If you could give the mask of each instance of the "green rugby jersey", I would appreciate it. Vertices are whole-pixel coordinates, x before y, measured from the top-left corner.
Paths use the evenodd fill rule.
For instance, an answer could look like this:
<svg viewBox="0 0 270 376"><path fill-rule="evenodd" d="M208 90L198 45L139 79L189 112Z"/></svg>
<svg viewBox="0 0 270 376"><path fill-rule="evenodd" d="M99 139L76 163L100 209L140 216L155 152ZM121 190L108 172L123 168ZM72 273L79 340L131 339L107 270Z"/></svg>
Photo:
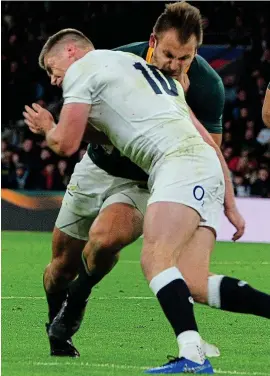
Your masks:
<svg viewBox="0 0 270 376"><path fill-rule="evenodd" d="M208 131L209 133L222 134L222 116L224 105L225 96L223 83L220 77L208 63L205 59L198 55L196 55L187 73L190 81L190 85L186 97L186 101L196 116ZM109 155L101 145L88 144L88 153L93 162L100 168L112 175L135 180L142 180L147 181L148 175L129 160L128 158L121 156L118 150L114 148ZM113 50L132 53L143 58L150 64L153 49L149 48L148 42L137 42L116 48Z"/></svg>
<svg viewBox="0 0 270 376"><path fill-rule="evenodd" d="M221 78L205 59L198 55L196 55L187 73L190 81L190 86L187 93L186 98L187 103L203 126L211 133L222 134L222 117L224 106L225 96L223 83ZM116 51L130 52L143 58L150 63L152 55L152 49L149 47L148 42L138 42L115 48Z"/></svg>

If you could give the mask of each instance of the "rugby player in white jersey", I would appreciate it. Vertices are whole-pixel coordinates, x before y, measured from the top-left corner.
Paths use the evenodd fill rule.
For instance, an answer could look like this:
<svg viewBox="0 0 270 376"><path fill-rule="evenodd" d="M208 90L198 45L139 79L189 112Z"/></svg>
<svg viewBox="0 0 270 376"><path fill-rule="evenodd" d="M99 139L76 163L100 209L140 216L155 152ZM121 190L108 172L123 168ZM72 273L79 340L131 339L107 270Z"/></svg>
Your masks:
<svg viewBox="0 0 270 376"><path fill-rule="evenodd" d="M53 234L52 247L53 254L51 262L47 267L44 274L44 286L49 308L49 325L60 309L63 302L66 297L68 283L76 277L83 247L88 239L87 246L92 260L90 268L90 255L88 259L92 287L102 279L112 268L117 262L119 255L119 250L139 237L142 232L143 217L149 195L148 190L141 188L146 185L148 177L144 172L126 158L118 156L116 148L108 156L102 147L97 148L89 144L88 152L76 166L62 203ZM184 2L168 5L155 24L149 43L144 42L136 43L118 48L140 56L172 75L179 76L185 91L189 88L189 80L192 86L188 91L187 101L194 108L217 143L220 144L222 132L222 114L224 99L224 91L221 79L203 58L196 55L196 49L201 43L202 38L201 17L198 9ZM80 356L71 341L60 342L50 339L51 355ZM241 216L234 210L227 210L228 217L232 219L237 228L236 238L241 236L242 230ZM202 89L201 95L209 103L215 102L215 107L202 105L202 100L198 102L195 88L198 84ZM205 351L209 357L219 355L218 349L205 343ZM114 171L117 166L116 176L110 169L106 169L107 163ZM100 132L96 141L105 141ZM194 298L202 303L202 298L198 294ZM186 39L178 39L183 34ZM184 73L188 70L189 77ZM139 180L143 181L138 187Z"/></svg>
<svg viewBox="0 0 270 376"><path fill-rule="evenodd" d="M161 371L168 372L173 368L178 372L186 372L194 368L196 372L213 373L211 366L205 359L193 312L192 301L187 283L195 292L200 290L207 294L209 254L202 252L200 269L207 271L201 279L194 277L194 270L189 270L190 257L197 256L189 246L191 240L195 243L199 241L203 249L213 242L218 215L223 206L224 186L223 174L214 149L207 145L191 123L182 88L177 82L167 77L138 57L117 52L101 51L94 51L91 42L86 43L86 39L74 44L68 35L59 33L51 38L44 47L41 59L46 69L50 68L53 76L59 86L63 83L63 94L65 101L57 128L53 128L53 119L43 123L42 127L49 145L56 153L70 155L78 149L84 133L90 110L90 122L97 128L106 134L114 146L149 174L150 197L144 223L144 244L142 254L142 265L145 276L149 282L175 332L179 346L179 358L163 367ZM51 336L61 339L68 339L78 328L73 309L86 302L89 294L88 281L89 276L88 263L88 255L86 249L81 265L79 276L71 285L68 298L50 328L49 332ZM35 121L36 114L28 107L26 117L29 127L34 131L39 131ZM232 200L232 188L228 184L225 202ZM209 230L202 238L199 229L201 224ZM223 159L221 159L226 178L228 173ZM148 371L152 373L160 373L161 368ZM201 127L205 139L209 139L206 131ZM179 254L182 274L175 264L179 265ZM34 106L37 114L41 111L40 107ZM265 301L270 297L265 294Z"/></svg>
<svg viewBox="0 0 270 376"><path fill-rule="evenodd" d="M58 312L67 294L68 284L77 274L82 251L87 239L88 255L88 265L92 278L88 282L92 287L108 273L117 262L120 249L136 239L142 233L142 222L148 196L148 192L138 186L137 180L147 181L148 177L144 172L126 158L118 155L115 147L109 156L102 147L94 148L90 144L91 154L86 154L81 162L77 164L66 192L53 234L52 249L53 253L51 262L47 267L44 274L44 285L49 308L49 325ZM178 77L186 91L188 89L187 101L195 111L216 142L220 145L222 130L222 114L224 99L224 89L220 78L203 58L195 54L202 40L201 16L198 9L186 3L182 2L168 5L156 22L148 46L146 42L135 43L119 48L124 51L133 52L172 75ZM193 291L195 301L208 304L223 309L238 312L248 312L258 314L254 309L257 305L250 306L239 304L243 293L238 284L238 280L222 276L210 276L209 281L209 298L203 293ZM51 355L80 356L70 340L62 342L50 339ZM233 201L225 209L226 216L238 228L233 240L242 236L244 228L244 221L237 211ZM205 343L205 351L208 356L220 354L216 348ZM200 256L201 252L199 244L191 244L191 248L197 248ZM192 263L195 271L201 260L197 256L197 264ZM201 89L199 94L195 89L198 85ZM207 229L201 228L201 237ZM219 296L214 301L210 296ZM95 219L94 225L89 229ZM209 244L209 249L214 245ZM52 80L53 85L57 82ZM197 97L202 97L199 101Z"/></svg>

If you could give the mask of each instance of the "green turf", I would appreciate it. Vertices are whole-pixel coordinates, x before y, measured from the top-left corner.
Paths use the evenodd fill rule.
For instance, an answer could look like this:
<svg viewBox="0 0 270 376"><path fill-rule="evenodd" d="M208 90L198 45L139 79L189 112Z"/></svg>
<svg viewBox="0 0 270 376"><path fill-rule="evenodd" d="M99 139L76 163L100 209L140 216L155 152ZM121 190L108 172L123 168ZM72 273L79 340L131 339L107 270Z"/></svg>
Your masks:
<svg viewBox="0 0 270 376"><path fill-rule="evenodd" d="M47 233L3 232L2 237L2 373L5 376L97 375L130 376L141 375L144 367L157 366L165 362L167 354L177 355L177 348L173 334L149 288L144 280L139 263L141 240L123 250L121 261L109 276L93 291L84 324L74 341L81 353L81 357L77 360L52 358L48 354L48 345L44 327L46 319L46 303L43 297L42 280L43 269L50 258L50 243L51 235ZM270 328L269 321L258 317L227 313L201 306L196 306L196 314L201 333L205 339L218 345L221 351L221 356L211 362L221 375L270 375ZM216 247L211 268L214 272L235 276L248 281L255 287L270 293L270 245L260 244L243 244L219 243Z"/></svg>

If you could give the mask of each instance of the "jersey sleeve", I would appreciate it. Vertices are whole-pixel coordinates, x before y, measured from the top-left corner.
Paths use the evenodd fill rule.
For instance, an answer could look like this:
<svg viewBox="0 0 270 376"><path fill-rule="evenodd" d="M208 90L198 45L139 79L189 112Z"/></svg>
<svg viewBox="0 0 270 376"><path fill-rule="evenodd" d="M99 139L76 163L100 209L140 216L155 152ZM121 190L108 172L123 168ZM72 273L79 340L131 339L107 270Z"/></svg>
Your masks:
<svg viewBox="0 0 270 376"><path fill-rule="evenodd" d="M87 69L85 62L82 58L71 65L67 71L63 83L63 92L64 104L73 103L80 103L91 104L93 103L92 99L92 95L90 89L90 85L91 79L94 73L91 69Z"/></svg>
<svg viewBox="0 0 270 376"><path fill-rule="evenodd" d="M207 98L203 97L204 105L204 111L198 118L208 131L209 133L218 134L222 134L223 129L222 122L222 117L224 108L225 100L225 93L223 84L221 80L212 88L212 90L208 92Z"/></svg>

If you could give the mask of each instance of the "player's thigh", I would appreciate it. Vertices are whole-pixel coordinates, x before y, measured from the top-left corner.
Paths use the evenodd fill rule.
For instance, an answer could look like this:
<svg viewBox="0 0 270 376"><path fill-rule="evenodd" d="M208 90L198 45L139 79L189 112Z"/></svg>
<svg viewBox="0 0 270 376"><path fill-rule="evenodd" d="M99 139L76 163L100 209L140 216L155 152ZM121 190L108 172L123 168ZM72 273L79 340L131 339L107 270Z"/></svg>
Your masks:
<svg viewBox="0 0 270 376"><path fill-rule="evenodd" d="M176 259L176 264L179 270L181 271L194 299L200 302L204 302L207 297L207 291L210 259L215 243L215 234L212 228L206 227L199 227L191 238L186 244L181 252L177 252Z"/></svg>
<svg viewBox="0 0 270 376"><path fill-rule="evenodd" d="M197 229L200 222L200 216L198 212L192 208L179 203L169 202L158 202L150 204L147 209L144 222L144 239L142 255L142 265L147 278L150 279L165 269L174 265L175 263L176 256L183 252L185 244L187 243Z"/></svg>

